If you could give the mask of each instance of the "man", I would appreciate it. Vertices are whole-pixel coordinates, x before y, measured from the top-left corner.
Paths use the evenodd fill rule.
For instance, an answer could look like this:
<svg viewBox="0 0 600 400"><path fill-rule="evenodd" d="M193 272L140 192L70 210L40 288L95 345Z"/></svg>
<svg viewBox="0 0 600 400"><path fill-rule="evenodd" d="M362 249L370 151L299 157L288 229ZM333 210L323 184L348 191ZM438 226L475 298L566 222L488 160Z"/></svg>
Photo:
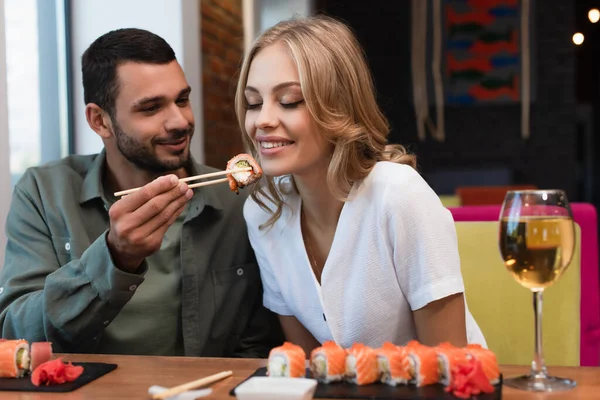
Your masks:
<svg viewBox="0 0 600 400"><path fill-rule="evenodd" d="M270 330L271 316L262 306L262 290L258 268L246 234L242 211L245 196L233 194L225 183L192 190L178 178L215 171L192 161L189 148L194 129L194 119L189 100L190 88L172 49L163 39L147 31L136 29L122 29L107 33L93 42L81 57L86 115L89 126L103 139L104 149L99 155L72 156L44 166L29 169L15 187L7 222L7 243L5 264L0 279L0 322L3 338L24 338L30 341L51 341L55 351L130 354L264 357L271 346L278 344L279 332ZM141 189L120 199L114 197L113 192L137 187Z"/></svg>

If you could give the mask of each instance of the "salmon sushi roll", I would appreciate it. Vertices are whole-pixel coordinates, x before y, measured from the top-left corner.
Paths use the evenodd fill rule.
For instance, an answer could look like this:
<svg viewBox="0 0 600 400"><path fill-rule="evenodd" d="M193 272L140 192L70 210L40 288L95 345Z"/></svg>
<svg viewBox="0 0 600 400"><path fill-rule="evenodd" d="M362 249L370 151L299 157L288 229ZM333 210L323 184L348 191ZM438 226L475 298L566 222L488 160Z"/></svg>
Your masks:
<svg viewBox="0 0 600 400"><path fill-rule="evenodd" d="M498 364L496 356L491 350L484 348L480 345L476 344L470 344L466 346L465 350L470 358L474 358L480 362L484 373L492 385L497 384L500 379L500 373Z"/></svg>
<svg viewBox="0 0 600 400"><path fill-rule="evenodd" d="M355 343L351 348L347 350L345 374L348 382L360 385L366 385L376 382L379 378L379 373L377 363L377 355L374 349L363 344L359 343Z"/></svg>
<svg viewBox="0 0 600 400"><path fill-rule="evenodd" d="M305 361L306 359L306 354L303 349L299 346L289 342L285 342L283 345L272 349L269 354L268 361L268 376L273 377L306 377Z"/></svg>
<svg viewBox="0 0 600 400"><path fill-rule="evenodd" d="M434 348L437 355L438 366L439 382L446 386L450 385L452 377L451 372L453 367L468 362L468 354L464 348L459 348L452 345L450 343L444 342Z"/></svg>
<svg viewBox="0 0 600 400"><path fill-rule="evenodd" d="M437 383L439 378L438 369L438 360L436 351L431 347L423 345L414 340L408 342L406 346L408 354L409 364L409 371L411 378L410 383L414 383L418 387L429 385Z"/></svg>
<svg viewBox="0 0 600 400"><path fill-rule="evenodd" d="M411 377L409 373L409 362L407 349L404 347L395 345L390 342L385 342L381 348L376 350L377 356L378 368L381 382L382 382L391 386L396 386L400 384L407 384Z"/></svg>
<svg viewBox="0 0 600 400"><path fill-rule="evenodd" d="M0 342L0 378L19 378L24 376L30 369L30 359L28 342L24 340L7 340Z"/></svg>
<svg viewBox="0 0 600 400"><path fill-rule="evenodd" d="M346 362L346 351L340 346L333 341L327 341L320 347L316 348L311 352L310 363L310 368L313 378L323 383L329 383L343 380L345 374Z"/></svg>
<svg viewBox="0 0 600 400"><path fill-rule="evenodd" d="M238 194L240 189L257 182L262 176L262 170L258 164L251 155L243 153L237 155L228 161L226 171L242 168L252 168L252 170L232 173L227 176L229 180L230 189Z"/></svg>

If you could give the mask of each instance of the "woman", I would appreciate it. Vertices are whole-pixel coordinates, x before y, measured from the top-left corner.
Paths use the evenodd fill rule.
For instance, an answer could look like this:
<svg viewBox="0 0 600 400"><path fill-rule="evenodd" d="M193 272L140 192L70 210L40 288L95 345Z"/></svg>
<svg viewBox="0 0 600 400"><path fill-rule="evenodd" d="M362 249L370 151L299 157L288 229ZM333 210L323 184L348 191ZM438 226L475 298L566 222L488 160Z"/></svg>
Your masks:
<svg viewBox="0 0 600 400"><path fill-rule="evenodd" d="M403 344L412 338L431 346L446 340L460 347L470 343L486 344L481 331L466 308L454 223L449 211L442 206L437 196L415 170L415 158L398 145L387 145L388 123L376 103L371 76L358 41L345 25L333 19L321 16L280 22L256 39L243 62L236 95L236 110L245 144L261 164L265 177L246 202L244 212L251 242L257 256L264 288L264 305L279 315L286 339L302 346L307 353L327 340L334 340L346 348L356 341L377 347L385 341Z"/></svg>

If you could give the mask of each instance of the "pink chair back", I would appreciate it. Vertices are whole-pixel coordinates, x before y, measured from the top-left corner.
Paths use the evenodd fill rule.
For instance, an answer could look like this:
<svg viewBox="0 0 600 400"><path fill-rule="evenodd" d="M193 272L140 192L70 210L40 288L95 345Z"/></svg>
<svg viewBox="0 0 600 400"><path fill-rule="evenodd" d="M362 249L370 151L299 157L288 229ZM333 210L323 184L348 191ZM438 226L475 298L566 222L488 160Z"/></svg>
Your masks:
<svg viewBox="0 0 600 400"><path fill-rule="evenodd" d="M574 221L581 227L581 266L580 333L580 366L600 366L600 289L598 249L597 213L594 206L588 203L571 203ZM456 222L463 221L498 221L502 205L484 205L476 206L448 207Z"/></svg>

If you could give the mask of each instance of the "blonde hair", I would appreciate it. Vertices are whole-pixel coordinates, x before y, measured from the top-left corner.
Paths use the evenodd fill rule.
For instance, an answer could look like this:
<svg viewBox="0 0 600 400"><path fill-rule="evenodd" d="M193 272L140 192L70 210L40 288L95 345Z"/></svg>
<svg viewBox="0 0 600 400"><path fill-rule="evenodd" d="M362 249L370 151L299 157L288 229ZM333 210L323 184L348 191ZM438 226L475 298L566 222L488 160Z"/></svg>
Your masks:
<svg viewBox="0 0 600 400"><path fill-rule="evenodd" d="M245 129L247 103L244 94L250 66L255 56L263 49L276 43L283 43L288 49L298 68L301 88L309 113L327 140L333 144L333 150L327 173L327 181L333 195L338 199L345 201L353 185L363 180L378 161L390 161L416 167L416 159L400 145L388 145L389 124L377 104L373 81L362 49L353 33L345 24L326 16L314 16L283 21L268 29L257 38L245 55L241 69L235 97L236 112L244 143L254 157L258 159L258 151ZM261 228L271 226L281 215L284 203L282 193L290 192L272 177L264 176L262 183L254 186L251 196L261 207L272 214L270 218ZM268 200L275 208L268 207L264 200Z"/></svg>

